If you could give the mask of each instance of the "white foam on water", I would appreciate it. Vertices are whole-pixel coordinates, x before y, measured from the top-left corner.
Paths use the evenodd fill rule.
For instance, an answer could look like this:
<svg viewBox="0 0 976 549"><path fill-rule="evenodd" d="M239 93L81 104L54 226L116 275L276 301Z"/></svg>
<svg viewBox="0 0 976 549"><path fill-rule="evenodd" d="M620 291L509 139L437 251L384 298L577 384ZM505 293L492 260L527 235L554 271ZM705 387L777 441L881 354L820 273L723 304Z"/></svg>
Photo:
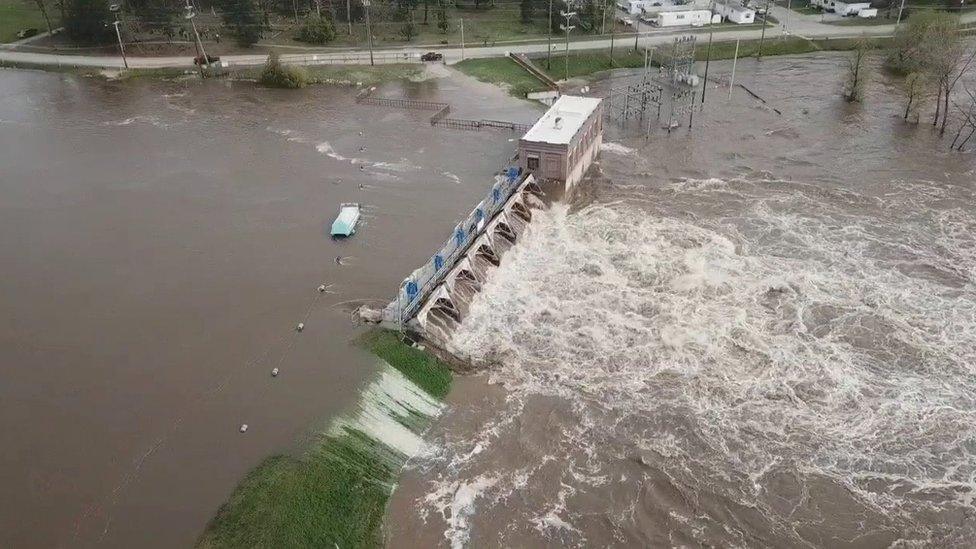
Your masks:
<svg viewBox="0 0 976 549"><path fill-rule="evenodd" d="M442 174L455 184L461 184L462 182L461 178L455 174L452 173L447 171L442 172Z"/></svg>
<svg viewBox="0 0 976 549"><path fill-rule="evenodd" d="M169 127L169 124L162 122L158 117L150 115L139 115L119 120L102 122L101 125L106 126L128 126L137 123L145 123L154 126L154 127L165 128Z"/></svg>
<svg viewBox="0 0 976 549"><path fill-rule="evenodd" d="M776 472L828 479L873 512L917 526L919 513L976 512L976 264L973 210L958 207L935 216L935 229L905 223L903 230L880 231L878 219L827 211L817 218L779 205L794 199L795 190L785 188L782 195L754 203L747 221L701 224L681 219L655 218L627 204L593 205L571 214L565 205L534 213L529 229L491 275L449 345L454 352L489 367L490 378L508 388L512 404L532 395L560 398L582 417L578 427L562 433L587 457L586 474L562 475L562 481L580 485L605 483L604 469L616 456L645 450L676 458L704 484L711 478L724 495L776 522L782 520L765 499L767 478ZM442 481L465 482L466 464L489 455L497 434L482 433L443 458L451 464ZM874 207L878 201L849 193L803 188L803 192L832 193L828 198ZM523 471L495 471L492 484L500 489ZM677 415L689 424L674 431L653 419ZM556 524L544 508L535 510L539 527ZM602 402L620 417L610 425L603 420ZM697 192L698 185L685 185L674 192ZM573 515L556 515L572 527Z"/></svg>
<svg viewBox="0 0 976 549"><path fill-rule="evenodd" d="M383 443L408 457L412 457L422 452L425 447L423 438L400 422L398 418L410 417L411 414L418 414L426 418L432 418L439 415L444 406L412 382L401 373L384 362L383 366L376 379L365 388L355 413L349 416L341 416L334 421L332 429L334 433L340 433L346 428L359 430L375 440Z"/></svg>
<svg viewBox="0 0 976 549"><path fill-rule="evenodd" d="M606 141L601 144L600 149L603 152L608 152L623 156L631 156L636 154L636 150L621 144L612 142L606 142Z"/></svg>
<svg viewBox="0 0 976 549"><path fill-rule="evenodd" d="M426 496L426 503L435 505L448 526L444 534L453 549L459 549L465 546L470 538L470 517L475 513L477 500L489 489L495 485L498 479L489 475L481 475L467 482L459 482L439 485L435 490Z"/></svg>

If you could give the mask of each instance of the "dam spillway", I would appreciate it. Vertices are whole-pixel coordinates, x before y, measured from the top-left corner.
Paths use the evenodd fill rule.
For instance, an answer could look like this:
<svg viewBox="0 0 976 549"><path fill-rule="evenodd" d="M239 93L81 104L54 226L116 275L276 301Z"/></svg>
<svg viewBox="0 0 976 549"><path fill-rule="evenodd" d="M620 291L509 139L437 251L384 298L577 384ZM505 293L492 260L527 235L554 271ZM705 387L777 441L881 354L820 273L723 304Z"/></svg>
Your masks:
<svg viewBox="0 0 976 549"><path fill-rule="evenodd" d="M567 193L578 183L596 158L602 141L603 125L602 99L562 95L520 140L514 162L498 175L489 192L454 229L448 239L426 263L414 271L400 284L396 297L381 313L379 320L388 327L416 332L436 343L443 343L462 320L474 295L481 289L491 271L499 265L505 252L515 244L532 219L532 210L545 207L544 194L550 192L560 195Z"/></svg>

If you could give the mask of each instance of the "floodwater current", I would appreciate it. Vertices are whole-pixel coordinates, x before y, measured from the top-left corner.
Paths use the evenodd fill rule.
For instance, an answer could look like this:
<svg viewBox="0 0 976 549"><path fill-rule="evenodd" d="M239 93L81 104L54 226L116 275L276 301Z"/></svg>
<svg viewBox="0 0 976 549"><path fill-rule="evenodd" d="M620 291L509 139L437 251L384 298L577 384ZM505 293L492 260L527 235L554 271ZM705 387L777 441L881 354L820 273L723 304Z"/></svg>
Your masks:
<svg viewBox="0 0 976 549"><path fill-rule="evenodd" d="M461 132L429 127L428 113L355 105L355 88L314 87L294 92L266 90L244 82L181 80L119 82L29 71L0 70L0 484L0 547L189 547L244 474L272 453L300 453L305 439L354 406L360 391L380 369L376 359L350 344L359 331L350 320L351 306L367 299L391 300L402 277L425 261L468 207L480 198L513 152L512 134L501 132ZM543 108L512 99L499 89L458 76L387 85L376 93L451 102L457 115L532 122ZM327 229L342 202L362 202L365 215L356 236L346 241L331 241Z"/></svg>
<svg viewBox="0 0 976 549"><path fill-rule="evenodd" d="M834 54L740 62L736 78L769 102L766 106L737 88L729 101L725 87L710 82L704 110L691 131L656 132L648 142L611 126L599 161L574 201L534 212L533 222L490 277L450 342L451 350L479 365L483 373L458 381L449 407L429 435L429 447L405 475L388 513L390 547L476 547L971 547L976 544L976 155L952 152L928 125L904 124L898 81L874 70L861 105L841 99L845 58ZM711 74L727 82L730 66L713 63Z"/></svg>

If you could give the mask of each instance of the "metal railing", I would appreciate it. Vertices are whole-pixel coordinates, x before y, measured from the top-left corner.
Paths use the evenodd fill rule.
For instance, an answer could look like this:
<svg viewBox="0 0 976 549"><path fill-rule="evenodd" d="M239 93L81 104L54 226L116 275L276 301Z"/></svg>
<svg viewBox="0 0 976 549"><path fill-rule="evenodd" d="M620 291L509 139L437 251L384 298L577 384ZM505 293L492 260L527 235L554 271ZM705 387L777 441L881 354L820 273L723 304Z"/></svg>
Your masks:
<svg viewBox="0 0 976 549"><path fill-rule="evenodd" d="M361 65L378 64L421 63L420 53L408 52L400 53L378 53L373 55L372 60L368 53L331 53L309 54L282 54L282 62L289 64L300 64L309 66L339 64Z"/></svg>
<svg viewBox="0 0 976 549"><path fill-rule="evenodd" d="M522 185L528 176L515 167L509 167L503 176L498 177L490 192L454 230L452 235L426 263L412 273L401 284L395 301L397 320L400 325L413 318L426 300L476 239L482 235L490 220L503 209L506 202Z"/></svg>

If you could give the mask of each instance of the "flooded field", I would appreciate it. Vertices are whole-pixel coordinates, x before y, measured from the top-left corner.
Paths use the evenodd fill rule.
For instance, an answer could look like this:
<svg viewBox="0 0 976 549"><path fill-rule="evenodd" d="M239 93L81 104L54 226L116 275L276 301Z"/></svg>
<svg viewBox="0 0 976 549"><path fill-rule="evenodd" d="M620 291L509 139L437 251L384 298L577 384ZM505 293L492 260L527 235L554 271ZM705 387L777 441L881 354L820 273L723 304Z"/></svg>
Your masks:
<svg viewBox="0 0 976 549"><path fill-rule="evenodd" d="M514 150L513 135L501 132L459 132L429 127L426 113L355 105L353 88L316 87L296 92L264 90L247 83L137 80L122 83L36 72L0 70L0 228L0 309L3 313L0 331L0 478L5 496L0 504L0 547L189 547L244 473L270 454L300 452L305 439L355 403L368 378L377 374L378 361L349 343L358 332L349 319L352 306L370 298L390 299L403 276L424 260L486 188ZM458 77L387 85L376 93L451 102L457 115L532 122L542 109L510 98L498 89ZM364 222L352 240L332 242L327 231L341 201L364 203ZM306 327L300 335L293 328L302 320Z"/></svg>
<svg viewBox="0 0 976 549"><path fill-rule="evenodd" d="M846 104L841 97L844 56L828 55L740 62L736 78L770 103L711 85L704 113L695 118L695 128L645 140L611 129L599 164L575 202L537 211L528 231L504 257L451 340L452 350L482 366L483 373L459 381L421 459L414 460L388 510L390 547L603 547L972 547L976 540L976 155L955 153L927 126L904 125L898 81L874 72L863 105ZM710 73L725 78L730 64L713 64Z"/></svg>

